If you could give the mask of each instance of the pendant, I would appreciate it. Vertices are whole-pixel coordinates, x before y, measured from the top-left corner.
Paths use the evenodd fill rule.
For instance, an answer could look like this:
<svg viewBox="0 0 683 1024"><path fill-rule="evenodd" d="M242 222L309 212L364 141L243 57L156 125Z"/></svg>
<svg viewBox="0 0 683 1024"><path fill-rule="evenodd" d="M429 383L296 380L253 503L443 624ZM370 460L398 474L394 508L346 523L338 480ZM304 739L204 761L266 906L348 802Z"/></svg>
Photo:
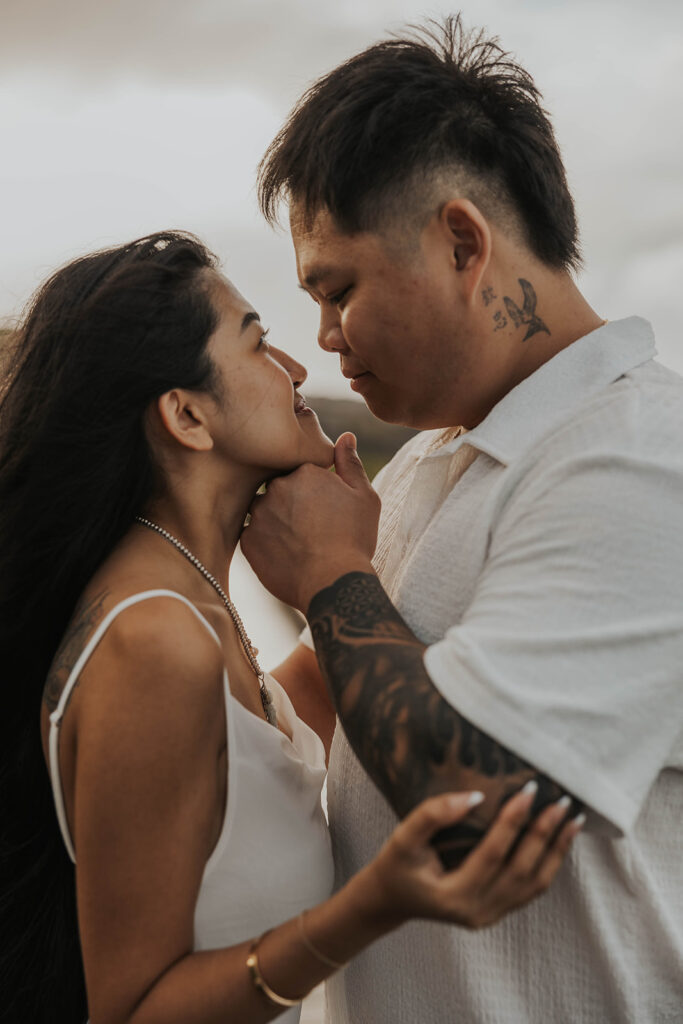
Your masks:
<svg viewBox="0 0 683 1024"><path fill-rule="evenodd" d="M277 727L277 717L275 705L272 696L264 682L260 688L262 704L266 718L269 724Z"/></svg>

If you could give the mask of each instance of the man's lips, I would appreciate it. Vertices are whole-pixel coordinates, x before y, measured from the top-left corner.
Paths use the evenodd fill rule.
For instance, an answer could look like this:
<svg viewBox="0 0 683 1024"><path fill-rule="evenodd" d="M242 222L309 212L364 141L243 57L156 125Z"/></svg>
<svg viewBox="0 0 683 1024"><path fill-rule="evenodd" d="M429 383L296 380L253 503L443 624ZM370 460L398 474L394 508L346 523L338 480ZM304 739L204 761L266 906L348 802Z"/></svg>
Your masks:
<svg viewBox="0 0 683 1024"><path fill-rule="evenodd" d="M368 371L352 371L345 369L341 372L346 379L354 380L370 372Z"/></svg>
<svg viewBox="0 0 683 1024"><path fill-rule="evenodd" d="M361 392L373 378L371 371L365 371L358 374L353 375L350 380L350 389L357 392Z"/></svg>

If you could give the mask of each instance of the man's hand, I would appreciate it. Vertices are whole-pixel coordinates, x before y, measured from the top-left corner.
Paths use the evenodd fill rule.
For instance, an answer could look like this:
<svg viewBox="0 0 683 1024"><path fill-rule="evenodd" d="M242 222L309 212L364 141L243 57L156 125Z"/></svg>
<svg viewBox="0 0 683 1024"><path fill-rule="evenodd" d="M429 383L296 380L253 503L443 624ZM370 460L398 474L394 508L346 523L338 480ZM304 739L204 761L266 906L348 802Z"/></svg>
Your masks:
<svg viewBox="0 0 683 1024"><path fill-rule="evenodd" d="M266 588L278 598L306 613L311 597L349 571L372 573L371 560L375 549L381 501L371 486L357 452L354 434L345 433L339 438L335 447L335 474L310 464L304 465L286 477L277 478L269 483L267 493L256 497L250 510L251 520L241 535L241 546L246 558Z"/></svg>

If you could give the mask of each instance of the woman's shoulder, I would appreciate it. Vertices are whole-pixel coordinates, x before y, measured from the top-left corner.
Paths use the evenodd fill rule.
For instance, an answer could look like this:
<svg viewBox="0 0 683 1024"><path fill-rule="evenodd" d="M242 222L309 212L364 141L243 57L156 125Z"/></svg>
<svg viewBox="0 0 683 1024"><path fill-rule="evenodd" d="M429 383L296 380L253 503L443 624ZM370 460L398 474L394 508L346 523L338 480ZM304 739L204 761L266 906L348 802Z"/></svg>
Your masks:
<svg viewBox="0 0 683 1024"><path fill-rule="evenodd" d="M113 701L138 700L140 692L180 697L191 687L195 708L205 698L213 704L218 696L217 685L223 677L223 655L217 639L206 622L183 595L162 589L142 590L100 581L97 586L86 591L80 601L60 646L46 685L46 703L54 706L73 671L81 660L78 676L78 704L95 711Z"/></svg>
<svg viewBox="0 0 683 1024"><path fill-rule="evenodd" d="M222 662L220 644L213 628L190 600L178 591L162 588L135 590L121 586L108 588L101 602L101 621L109 620L106 632L121 652L138 657L142 655L168 660L171 654L193 662L196 657L213 662Z"/></svg>

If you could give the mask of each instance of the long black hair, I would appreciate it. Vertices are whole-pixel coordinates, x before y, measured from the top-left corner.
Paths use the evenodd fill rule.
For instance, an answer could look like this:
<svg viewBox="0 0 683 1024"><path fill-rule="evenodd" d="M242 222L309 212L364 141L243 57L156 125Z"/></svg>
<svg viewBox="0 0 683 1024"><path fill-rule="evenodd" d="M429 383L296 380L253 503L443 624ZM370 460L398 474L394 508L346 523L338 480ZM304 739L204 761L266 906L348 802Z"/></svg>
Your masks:
<svg viewBox="0 0 683 1024"><path fill-rule="evenodd" d="M75 874L59 833L40 737L41 697L48 671L83 588L155 492L158 479L144 433L145 411L156 397L175 387L214 392L214 370L205 345L218 324L204 271L217 265L214 256L190 234L166 231L79 259L56 272L36 295L11 343L0 400L0 648L2 744L0 760L0 1020L20 1024L86 1021L87 1007L76 915Z"/></svg>

